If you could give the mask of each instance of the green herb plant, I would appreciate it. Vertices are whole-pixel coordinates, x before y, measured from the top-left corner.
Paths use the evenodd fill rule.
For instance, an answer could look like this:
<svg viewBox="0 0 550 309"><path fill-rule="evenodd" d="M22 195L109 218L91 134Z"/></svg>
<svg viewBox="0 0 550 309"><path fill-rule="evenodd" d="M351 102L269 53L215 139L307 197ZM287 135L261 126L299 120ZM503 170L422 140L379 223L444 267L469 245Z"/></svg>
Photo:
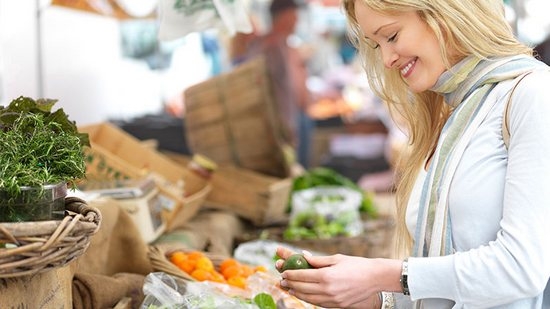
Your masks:
<svg viewBox="0 0 550 309"><path fill-rule="evenodd" d="M61 109L52 112L52 108L58 100L44 99L35 100L23 96L14 100L6 107L0 107L0 191L3 197L0 201L0 207L8 207L11 199L5 197L15 197L20 194L22 187L40 187L44 185L66 182L69 187L74 189L78 180L85 177L86 168L84 152L84 147L90 146L88 135L84 133L79 133L75 122L68 119L68 115Z"/></svg>

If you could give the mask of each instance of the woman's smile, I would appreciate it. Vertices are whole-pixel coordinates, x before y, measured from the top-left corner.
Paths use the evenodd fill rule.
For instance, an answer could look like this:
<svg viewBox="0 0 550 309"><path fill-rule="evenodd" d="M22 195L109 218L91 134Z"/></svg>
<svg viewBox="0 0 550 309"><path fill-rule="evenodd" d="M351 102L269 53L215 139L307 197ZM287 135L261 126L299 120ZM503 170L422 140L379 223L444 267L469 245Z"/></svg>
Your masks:
<svg viewBox="0 0 550 309"><path fill-rule="evenodd" d="M416 59L411 60L413 61L408 62L405 66L401 68L401 74L403 78L406 78L412 74L414 67L416 63Z"/></svg>

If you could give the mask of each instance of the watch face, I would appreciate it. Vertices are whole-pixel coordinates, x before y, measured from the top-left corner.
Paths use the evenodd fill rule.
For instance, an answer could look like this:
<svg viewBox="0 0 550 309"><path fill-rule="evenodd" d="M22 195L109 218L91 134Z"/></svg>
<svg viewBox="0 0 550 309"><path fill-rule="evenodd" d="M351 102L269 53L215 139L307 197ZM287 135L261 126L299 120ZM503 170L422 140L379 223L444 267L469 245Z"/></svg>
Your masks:
<svg viewBox="0 0 550 309"><path fill-rule="evenodd" d="M140 1L132 0L116 0L116 3L128 14L134 17L144 17L149 15L153 13L157 7L158 3L158 0L138 0Z"/></svg>

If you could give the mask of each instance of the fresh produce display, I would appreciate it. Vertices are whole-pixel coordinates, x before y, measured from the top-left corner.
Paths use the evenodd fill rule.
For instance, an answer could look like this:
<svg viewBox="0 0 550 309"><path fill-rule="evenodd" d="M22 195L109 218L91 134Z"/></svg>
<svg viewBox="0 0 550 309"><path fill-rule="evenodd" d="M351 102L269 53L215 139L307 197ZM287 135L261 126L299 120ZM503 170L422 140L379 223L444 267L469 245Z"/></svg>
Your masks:
<svg viewBox="0 0 550 309"><path fill-rule="evenodd" d="M281 278L276 271L267 270L262 266L253 266L243 263L232 257L221 260L213 257L211 260L208 255L200 251L176 251L166 256L170 261L196 280L187 280L169 275L163 272L150 273L145 279L144 288L145 299L141 309L158 309L163 308L177 309L181 308L206 309L222 308L255 309L275 309L280 308L313 309L320 308L302 301L291 295L279 285Z"/></svg>
<svg viewBox="0 0 550 309"><path fill-rule="evenodd" d="M363 197L358 211L366 213L368 217L375 218L379 215L373 201L373 193L361 189L355 182L339 173L329 168L323 167L316 167L295 178L293 182L291 193L294 192L320 186L343 186L357 191L361 193ZM289 202L289 212L291 209L291 202Z"/></svg>

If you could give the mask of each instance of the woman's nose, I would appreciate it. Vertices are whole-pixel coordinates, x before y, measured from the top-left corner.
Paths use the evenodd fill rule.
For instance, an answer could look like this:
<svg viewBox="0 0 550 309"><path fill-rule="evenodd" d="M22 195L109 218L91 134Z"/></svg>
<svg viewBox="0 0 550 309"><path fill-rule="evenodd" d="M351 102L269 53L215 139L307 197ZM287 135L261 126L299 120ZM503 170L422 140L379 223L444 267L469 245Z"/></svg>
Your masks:
<svg viewBox="0 0 550 309"><path fill-rule="evenodd" d="M381 48L382 56L385 67L389 69L393 68L396 64L397 61L399 57L397 53L395 52L393 48L387 46L385 47L380 46Z"/></svg>

